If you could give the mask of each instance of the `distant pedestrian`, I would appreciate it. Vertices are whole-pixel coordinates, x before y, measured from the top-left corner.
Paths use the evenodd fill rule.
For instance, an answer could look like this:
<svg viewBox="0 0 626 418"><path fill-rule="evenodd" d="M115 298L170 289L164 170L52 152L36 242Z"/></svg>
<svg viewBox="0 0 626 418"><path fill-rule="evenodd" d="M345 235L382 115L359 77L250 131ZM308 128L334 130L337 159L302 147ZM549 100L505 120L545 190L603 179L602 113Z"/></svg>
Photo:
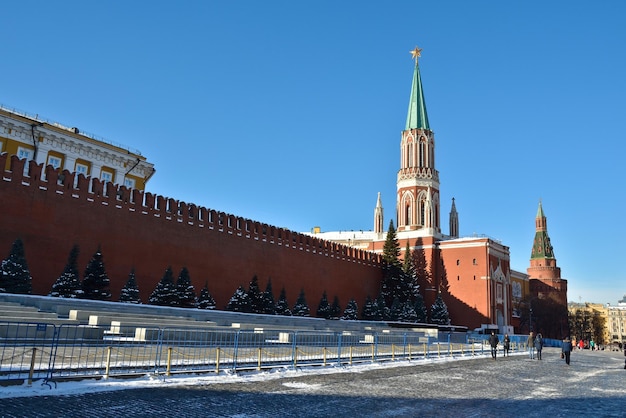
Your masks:
<svg viewBox="0 0 626 418"><path fill-rule="evenodd" d="M626 345L624 345L624 354L626 357ZM626 358L625 361L624 369L626 369Z"/></svg>
<svg viewBox="0 0 626 418"><path fill-rule="evenodd" d="M494 360L496 360L497 348L499 342L499 338L498 337L493 330L489 338L489 342L491 347L491 355Z"/></svg>
<svg viewBox="0 0 626 418"><path fill-rule="evenodd" d="M509 356L510 344L510 338L507 333L506 335L505 333L503 340L503 350L504 356L505 358L508 354Z"/></svg>
<svg viewBox="0 0 626 418"><path fill-rule="evenodd" d="M537 359L540 360L542 359L542 353L543 343L543 338L541 333L537 333L534 344L536 351L537 355Z"/></svg>
<svg viewBox="0 0 626 418"><path fill-rule="evenodd" d="M583 349L585 345L584 340L582 339L580 339L578 343L578 347L579 349Z"/></svg>
<svg viewBox="0 0 626 418"><path fill-rule="evenodd" d="M590 348L593 352L595 349L595 343L591 338L589 345L590 343Z"/></svg>
<svg viewBox="0 0 626 418"><path fill-rule="evenodd" d="M563 340L562 345L562 354L564 358L567 365L570 365L570 357L572 350L572 345L570 340L568 336Z"/></svg>
<svg viewBox="0 0 626 418"><path fill-rule="evenodd" d="M534 333L531 331L528 337L527 342L527 347L529 351L529 355L530 359L534 359L534 355L535 345L534 347L535 342Z"/></svg>

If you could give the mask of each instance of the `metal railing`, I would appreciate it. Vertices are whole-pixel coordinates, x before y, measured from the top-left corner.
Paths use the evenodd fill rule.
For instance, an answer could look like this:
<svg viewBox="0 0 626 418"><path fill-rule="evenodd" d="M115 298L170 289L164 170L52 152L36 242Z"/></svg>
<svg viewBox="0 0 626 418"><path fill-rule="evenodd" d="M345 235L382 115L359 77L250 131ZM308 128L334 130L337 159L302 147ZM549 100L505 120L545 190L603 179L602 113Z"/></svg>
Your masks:
<svg viewBox="0 0 626 418"><path fill-rule="evenodd" d="M443 335L442 342L417 331L351 332L296 331L284 330L236 330L216 328L180 328L99 326L14 322L0 322L0 384L21 384L41 380L45 384L67 379L102 378L151 374L158 375L170 375L176 373L218 373L226 369L234 371L267 369L277 367L325 366L405 360L409 361L448 356L474 356L489 353L489 349L484 340L461 339ZM517 350L522 346L514 342L511 349Z"/></svg>

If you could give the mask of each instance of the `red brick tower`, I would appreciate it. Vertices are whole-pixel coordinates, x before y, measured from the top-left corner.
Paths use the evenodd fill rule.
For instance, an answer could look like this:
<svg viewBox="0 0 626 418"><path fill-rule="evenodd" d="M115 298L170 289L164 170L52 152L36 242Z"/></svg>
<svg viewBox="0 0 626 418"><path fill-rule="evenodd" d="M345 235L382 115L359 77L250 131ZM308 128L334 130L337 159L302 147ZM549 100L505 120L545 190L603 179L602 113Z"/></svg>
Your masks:
<svg viewBox="0 0 626 418"><path fill-rule="evenodd" d="M540 201L536 217L536 232L531 253L530 266L527 270L527 273L530 277L530 291L540 299L547 298L551 298L560 304L567 305L567 281L561 278L561 272L557 264L556 260L547 230L547 220L545 216Z"/></svg>
<svg viewBox="0 0 626 418"><path fill-rule="evenodd" d="M440 233L439 175L435 167L435 152L434 133L430 130L418 62L422 50L416 47L412 52L415 64L410 100L405 130L402 132L401 147L401 162L397 177L397 232L430 229L433 235Z"/></svg>

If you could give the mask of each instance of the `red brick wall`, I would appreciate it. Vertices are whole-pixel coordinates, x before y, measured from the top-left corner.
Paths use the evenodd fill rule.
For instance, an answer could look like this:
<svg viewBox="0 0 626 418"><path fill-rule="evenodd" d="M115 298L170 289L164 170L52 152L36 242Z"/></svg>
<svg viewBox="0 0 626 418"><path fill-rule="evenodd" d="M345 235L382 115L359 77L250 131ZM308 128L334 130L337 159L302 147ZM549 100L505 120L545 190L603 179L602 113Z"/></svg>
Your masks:
<svg viewBox="0 0 626 418"><path fill-rule="evenodd" d="M1 171L0 196L2 211L0 218L0 260L7 256L13 241L19 237L24 241L27 261L33 280L33 294L46 295L63 270L72 245L79 244L81 252L78 263L81 277L89 260L100 244L111 285L113 300L117 300L133 266L144 303L170 265L176 277L183 266L187 267L198 294L206 280L219 308L223 308L239 285L247 287L253 275L257 274L262 291L271 277L275 299L284 285L290 305L294 304L300 289L304 289L309 306L314 312L325 289L330 299L337 295L343 308L351 297L362 307L367 295L377 296L382 276L379 255L328 242L294 232L155 195L134 190L130 193L123 186L118 189L111 184L107 184L108 194L103 193L104 186L97 179L89 180L81 176L77 190L73 186L73 174L66 171L61 181L51 167L47 168L46 182L40 180L42 167L30 162L30 177L22 177L24 161L12 156L11 171ZM5 167L6 153L0 157L0 168Z"/></svg>

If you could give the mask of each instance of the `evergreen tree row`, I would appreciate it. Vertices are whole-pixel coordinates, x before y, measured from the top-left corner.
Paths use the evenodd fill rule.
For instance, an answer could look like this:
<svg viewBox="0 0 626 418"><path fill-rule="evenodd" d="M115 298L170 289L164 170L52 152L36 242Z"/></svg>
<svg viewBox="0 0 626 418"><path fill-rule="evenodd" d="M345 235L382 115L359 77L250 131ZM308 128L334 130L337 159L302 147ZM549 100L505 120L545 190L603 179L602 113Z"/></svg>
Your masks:
<svg viewBox="0 0 626 418"><path fill-rule="evenodd" d="M384 274L379 295L374 299L367 297L360 316L363 320L429 323L445 325L451 323L447 308L440 291L429 312L419 291L418 280L426 281L430 278L423 251L410 251L407 243L404 260L400 262L400 250L393 221L391 220L383 250ZM106 273L101 251L99 247L87 265L81 282L78 271L77 262L79 251L79 245L73 245L65 268L53 285L49 295L54 297L105 300L111 300L110 280ZM284 286L281 290L278 300L274 299L271 277L268 281L265 291L260 290L256 274L250 282L247 290L242 286L238 287L225 307L228 311L287 316L310 316L311 312L302 289L293 307L289 307ZM187 268L183 267L176 281L169 266L148 299L149 304L164 306L207 309L216 309L216 304L208 289L207 282L197 297ZM27 266L22 239L17 239L13 244L9 255L0 265L0 292L29 294L32 290L32 280ZM315 315L320 318L358 320L358 304L351 298L342 314L338 297L334 296L332 304L324 290ZM125 285L121 291L119 301L126 303L141 303L134 269L132 269Z"/></svg>
<svg viewBox="0 0 626 418"><path fill-rule="evenodd" d="M260 314L309 317L311 312L307 302L304 290L302 289L292 309L290 309L287 300L285 288L281 289L280 296L276 302L273 295L271 277L268 281L265 291L261 292L258 283L258 278L255 274L250 282L247 290L241 285L237 288L227 304L225 309L229 311ZM324 291L316 313L316 317L327 319L339 319L354 320L358 319L358 307L355 300L351 299L344 310L342 316L338 296L334 297L332 304L328 303L327 293Z"/></svg>

